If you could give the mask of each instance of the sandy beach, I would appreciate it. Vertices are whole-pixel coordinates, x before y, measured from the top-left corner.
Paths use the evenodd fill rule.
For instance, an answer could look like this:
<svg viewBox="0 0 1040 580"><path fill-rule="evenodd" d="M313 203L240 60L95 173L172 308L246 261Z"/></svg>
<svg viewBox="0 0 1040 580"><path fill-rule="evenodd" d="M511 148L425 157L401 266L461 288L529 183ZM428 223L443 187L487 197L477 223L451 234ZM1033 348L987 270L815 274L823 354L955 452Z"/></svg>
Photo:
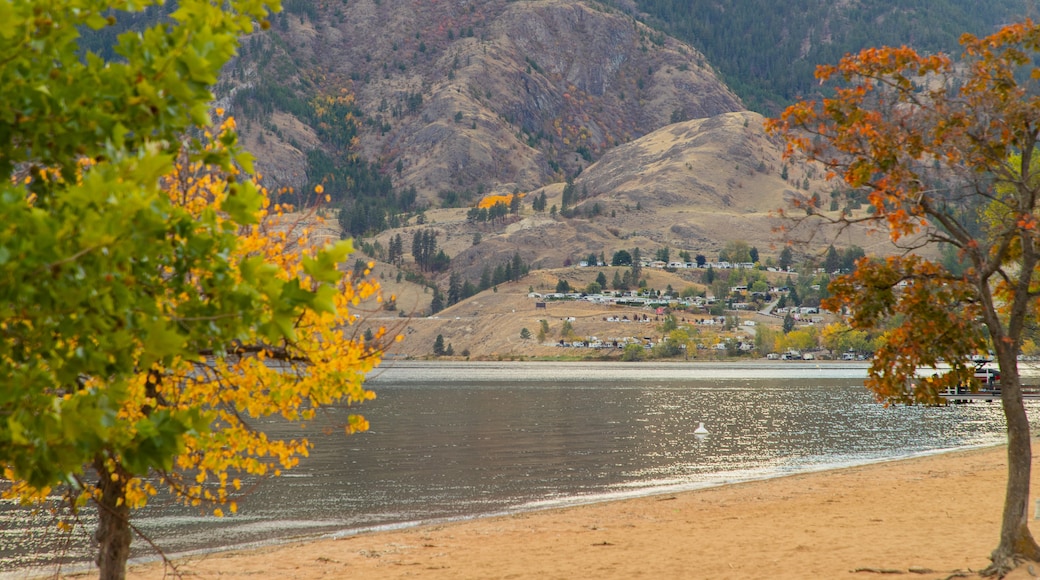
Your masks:
<svg viewBox="0 0 1040 580"><path fill-rule="evenodd" d="M210 554L177 561L178 571L186 577L232 579L258 578L475 579L536 578L543 579L606 578L782 579L835 578L839 579L972 577L989 563L988 556L996 545L1006 477L1005 447L992 447L716 487L702 490L347 537L282 544L255 550ZM133 567L130 578L163 578L164 569L157 563ZM1040 578L1040 565L1022 566L1008 578ZM1036 535L1040 530L1040 520L1029 519ZM1040 490L1034 474L1033 499Z"/></svg>

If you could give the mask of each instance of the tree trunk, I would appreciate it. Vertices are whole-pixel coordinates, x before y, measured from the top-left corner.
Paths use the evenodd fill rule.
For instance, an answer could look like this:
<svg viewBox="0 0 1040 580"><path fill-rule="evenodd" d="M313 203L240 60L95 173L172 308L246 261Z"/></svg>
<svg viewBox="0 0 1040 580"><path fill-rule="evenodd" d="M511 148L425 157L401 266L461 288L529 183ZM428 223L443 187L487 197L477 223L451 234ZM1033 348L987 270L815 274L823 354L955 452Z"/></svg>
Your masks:
<svg viewBox="0 0 1040 580"><path fill-rule="evenodd" d="M1028 528L1028 506L1031 469L1031 439L1028 420L1023 401L1017 364L1001 364L1002 403L1007 423L1008 439L1008 477L999 545L991 555L992 564L984 571L984 575L1002 577L1024 560L1040 561L1040 548Z"/></svg>
<svg viewBox="0 0 1040 580"><path fill-rule="evenodd" d="M126 576L126 566L130 551L131 533L129 522L129 509L125 502L127 474L118 468L113 472L108 470L102 458L94 462L99 478L98 486L101 493L97 501L98 509L98 526L94 537L98 547L97 564L99 568L99 580L124 580Z"/></svg>

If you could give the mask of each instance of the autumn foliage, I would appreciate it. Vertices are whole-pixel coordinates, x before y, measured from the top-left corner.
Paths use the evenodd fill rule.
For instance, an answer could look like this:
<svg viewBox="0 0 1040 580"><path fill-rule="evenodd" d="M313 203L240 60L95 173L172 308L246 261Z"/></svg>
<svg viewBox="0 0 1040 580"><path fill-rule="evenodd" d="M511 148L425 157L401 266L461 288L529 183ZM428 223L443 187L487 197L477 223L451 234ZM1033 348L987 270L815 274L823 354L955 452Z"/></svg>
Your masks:
<svg viewBox="0 0 1040 580"><path fill-rule="evenodd" d="M234 257L240 263L260 257L273 278L298 283L301 289L319 293L318 308L302 312L284 332L286 337L274 343L259 330L241 337L223 352L202 351L197 358L184 358L161 370L161 381L156 385L154 374L141 373L132 384L131 396L121 410L121 419L132 425L142 414L166 407L201 412L208 428L185 434L183 451L174 458L172 468L160 474L177 498L193 505L210 504L217 515L237 511L234 491L241 489L241 476L277 474L296 465L310 448L306 438L283 441L269 439L255 421L272 415L303 423L312 419L319 408L333 404L358 404L375 396L363 387L364 376L379 363L385 331L379 331L368 344L350 329L359 318L353 312L366 301L379 302L379 286L371 280L353 279L350 271L316 269L315 260L332 260L342 265L351 251L349 242L340 242L332 253L323 253L310 234L322 219L312 214L286 214L284 207L272 206L267 196L254 224L238 229L239 244ZM185 161L165 181L170 198L195 212L220 211L222 183L228 178L216 168ZM127 502L139 508L155 490L138 478L129 480ZM351 415L344 427L347 434L367 429L368 423L359 415ZM222 136L233 129L233 119L224 121Z"/></svg>
<svg viewBox="0 0 1040 580"><path fill-rule="evenodd" d="M862 258L855 272L832 281L826 307L847 313L852 328L883 330L867 384L885 402L941 402L943 389L966 385L977 387L967 355L991 351L1001 370L1001 396L1008 427L1009 481L1000 538L989 573L1001 575L1023 559L1040 560L1040 550L1025 524L1032 449L1017 362L1027 326L1036 321L1040 299L1040 239L1036 228L1040 190L1040 153L1040 69L1033 63L1040 48L1040 27L1027 21L1006 26L988 37L963 36L964 53L958 60L943 54L922 55L907 47L872 48L817 70L819 80L835 84L832 96L791 106L767 128L786 139L786 156L821 163L849 188L865 195L870 211L826 217L809 202L787 215L800 220L824 219L843 227L864 227L884 234L905 253L887 258ZM924 257L939 254L952 258L942 261Z"/></svg>
<svg viewBox="0 0 1040 580"><path fill-rule="evenodd" d="M97 562L102 579L123 579L132 533L131 513L164 487L182 501L219 514L236 509L235 498L244 477L261 477L294 466L308 451L307 439L270 440L261 427L266 416L306 422L325 404L353 405L374 396L362 386L364 375L380 361L384 333L364 341L352 330L367 301L378 304L378 285L353 277L341 267L353 249L349 241L312 240L311 221L288 217L253 179L252 157L240 148L231 118L211 128L212 85L242 36L267 25L266 17L279 3L266 0L178 0L168 19L144 31L120 34L115 60L78 52L79 30L109 26L117 18L155 3L120 0L16 0L0 3L0 101L0 315L0 458L4 496L30 502L60 492L76 511L90 504L97 512ZM365 419L353 415L343 427L347 433L365 429Z"/></svg>
<svg viewBox="0 0 1040 580"><path fill-rule="evenodd" d="M524 193L518 193L514 194L490 195L482 198L478 203L477 207L486 209L494 206L497 204L501 204L508 207L511 205L514 197L524 197Z"/></svg>

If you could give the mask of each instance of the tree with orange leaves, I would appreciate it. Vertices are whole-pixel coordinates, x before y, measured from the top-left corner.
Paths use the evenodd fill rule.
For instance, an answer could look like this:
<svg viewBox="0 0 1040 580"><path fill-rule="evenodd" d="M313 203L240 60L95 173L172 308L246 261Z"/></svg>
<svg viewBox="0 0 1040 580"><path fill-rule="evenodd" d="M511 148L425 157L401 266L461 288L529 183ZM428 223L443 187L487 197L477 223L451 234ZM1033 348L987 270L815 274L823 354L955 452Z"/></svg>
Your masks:
<svg viewBox="0 0 1040 580"><path fill-rule="evenodd" d="M1001 371L1001 397L1007 424L1009 471L999 543L991 555L990 575L1003 575L1024 559L1040 562L1040 548L1027 527L1031 455L1030 435L1017 359L1029 319L1037 317L1040 298L1040 233L1036 227L1040 201L1040 69L1033 63L1040 46L1040 27L1029 21L1007 26L987 37L963 36L963 55L957 60L943 54L922 55L907 47L869 49L817 70L820 81L840 80L831 98L794 104L768 126L787 141L787 155L821 163L850 187L867 193L870 212L824 217L809 200L796 204L800 219L821 218L843 225L862 224L888 234L893 242L908 251L899 257L859 260L855 272L832 281L826 307L849 312L851 326L864 329L888 326L872 364L867 385L885 402L936 403L945 388L975 383L968 355L992 348ZM914 252L927 244L953 248L964 267L962 275ZM918 368L936 368L942 360L948 363L936 377L916 377Z"/></svg>

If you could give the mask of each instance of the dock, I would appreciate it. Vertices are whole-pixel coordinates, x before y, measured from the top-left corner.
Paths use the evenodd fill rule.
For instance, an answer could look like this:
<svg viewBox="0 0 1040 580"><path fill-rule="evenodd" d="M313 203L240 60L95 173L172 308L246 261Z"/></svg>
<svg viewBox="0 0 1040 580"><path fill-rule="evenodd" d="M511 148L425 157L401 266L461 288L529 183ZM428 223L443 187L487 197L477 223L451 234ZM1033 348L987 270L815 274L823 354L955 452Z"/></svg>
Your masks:
<svg viewBox="0 0 1040 580"><path fill-rule="evenodd" d="M995 388L983 389L975 392L971 392L966 390L960 390L956 393L943 393L942 396L945 401L949 403L960 403L981 401L984 402L1001 402L1001 392L999 386ZM1040 387L1034 386L1023 386L1023 400L1040 400Z"/></svg>

